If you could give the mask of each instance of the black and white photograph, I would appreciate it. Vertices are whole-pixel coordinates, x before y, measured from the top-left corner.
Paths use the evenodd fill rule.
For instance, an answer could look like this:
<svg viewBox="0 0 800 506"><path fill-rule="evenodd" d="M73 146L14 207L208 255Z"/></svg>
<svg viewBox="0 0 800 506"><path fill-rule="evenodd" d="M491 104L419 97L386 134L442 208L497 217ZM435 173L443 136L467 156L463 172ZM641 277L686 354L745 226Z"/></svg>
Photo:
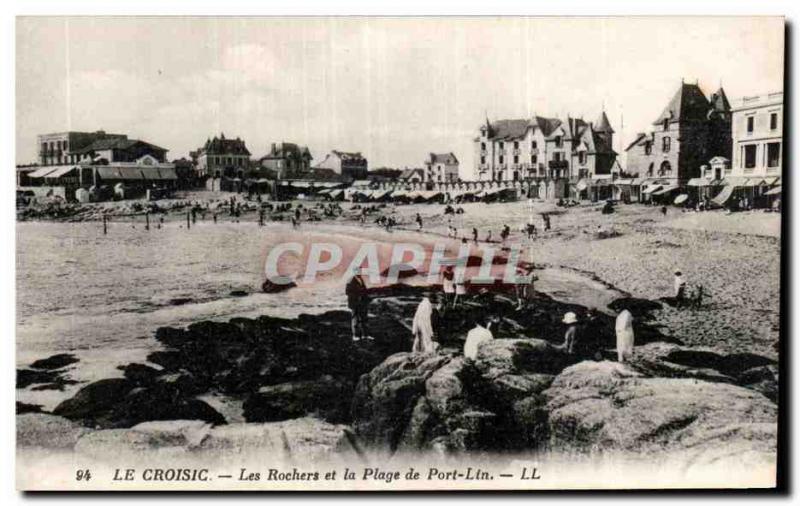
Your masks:
<svg viewBox="0 0 800 506"><path fill-rule="evenodd" d="M15 166L15 318L16 488L22 491L458 491L775 489L779 485L785 364L782 238L788 120L784 99L787 22L782 16L115 16L23 15L15 18L14 80L13 147Z"/></svg>

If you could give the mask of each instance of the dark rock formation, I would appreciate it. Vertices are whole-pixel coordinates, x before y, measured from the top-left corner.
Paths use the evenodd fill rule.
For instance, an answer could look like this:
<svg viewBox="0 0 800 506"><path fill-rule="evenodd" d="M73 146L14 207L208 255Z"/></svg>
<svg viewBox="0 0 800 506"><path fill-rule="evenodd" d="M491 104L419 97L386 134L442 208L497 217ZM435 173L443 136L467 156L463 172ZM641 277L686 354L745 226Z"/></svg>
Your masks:
<svg viewBox="0 0 800 506"><path fill-rule="evenodd" d="M280 421L302 417L311 414L332 423L348 420L354 384L335 380L332 376L327 375L315 380L304 380L271 385L262 387L245 401L243 406L245 419L249 422L265 422Z"/></svg>
<svg viewBox="0 0 800 506"><path fill-rule="evenodd" d="M18 401L16 401L16 414L35 413L41 413L42 409L41 405L30 404Z"/></svg>
<svg viewBox="0 0 800 506"><path fill-rule="evenodd" d="M51 370L60 369L74 363L79 362L79 360L73 354L57 354L46 358L37 360L29 366L33 369L40 369Z"/></svg>
<svg viewBox="0 0 800 506"><path fill-rule="evenodd" d="M224 417L204 402L185 396L181 390L166 383L158 383L148 386L140 386L137 382L124 378L102 380L89 384L78 391L75 396L59 404L52 413L72 420L81 421L87 426L103 428L112 428L129 427L145 421L154 420L201 420L215 424L225 423Z"/></svg>

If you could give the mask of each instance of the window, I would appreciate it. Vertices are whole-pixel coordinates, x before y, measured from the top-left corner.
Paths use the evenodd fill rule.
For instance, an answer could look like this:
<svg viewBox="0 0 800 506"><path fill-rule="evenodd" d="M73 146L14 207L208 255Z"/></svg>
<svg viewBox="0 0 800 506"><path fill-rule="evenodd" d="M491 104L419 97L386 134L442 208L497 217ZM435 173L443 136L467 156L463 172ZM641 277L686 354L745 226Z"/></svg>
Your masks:
<svg viewBox="0 0 800 506"><path fill-rule="evenodd" d="M555 147L557 148L561 148L562 146L562 138L561 136L557 136L555 139Z"/></svg>
<svg viewBox="0 0 800 506"><path fill-rule="evenodd" d="M578 155L579 163L582 165L586 163L587 159L586 152L582 152L584 151L578 153Z"/></svg>
<svg viewBox="0 0 800 506"><path fill-rule="evenodd" d="M561 154L560 152L556 152L555 154L554 152L553 160L557 162L561 161Z"/></svg>
<svg viewBox="0 0 800 506"><path fill-rule="evenodd" d="M514 141L514 145L513 143L514 149L519 149L519 143L518 141Z"/></svg>
<svg viewBox="0 0 800 506"><path fill-rule="evenodd" d="M753 133L754 127L754 116L749 116L746 121L747 121L746 127L747 129L747 133L749 134Z"/></svg>
<svg viewBox="0 0 800 506"><path fill-rule="evenodd" d="M487 143L483 142L481 144L481 150L484 151L486 150L486 144Z"/></svg>
<svg viewBox="0 0 800 506"><path fill-rule="evenodd" d="M654 168L654 164L655 163L651 162L648 168L648 169L647 173L649 177L652 177L653 175Z"/></svg>
<svg viewBox="0 0 800 506"><path fill-rule="evenodd" d="M499 148L501 151L504 150L504 142L500 142L499 144Z"/></svg>
<svg viewBox="0 0 800 506"><path fill-rule="evenodd" d="M770 129L772 130L776 130L778 126L778 114L776 113L771 113L770 116Z"/></svg>
<svg viewBox="0 0 800 506"><path fill-rule="evenodd" d="M516 164L520 163L519 162L519 157L518 155L514 155L513 159L513 163Z"/></svg>
<svg viewBox="0 0 800 506"><path fill-rule="evenodd" d="M537 155L533 154L535 155L531 155L531 162L532 164L536 164L537 162Z"/></svg>
<svg viewBox="0 0 800 506"><path fill-rule="evenodd" d="M669 119L664 119L663 122L663 130L666 131L669 129Z"/></svg>
<svg viewBox="0 0 800 506"><path fill-rule="evenodd" d="M663 137L662 140L662 151L666 153L670 151L670 147L671 141L670 137Z"/></svg>
<svg viewBox="0 0 800 506"><path fill-rule="evenodd" d="M531 149L535 150L536 148L537 150L537 143L536 141L532 141L531 144Z"/></svg>
<svg viewBox="0 0 800 506"><path fill-rule="evenodd" d="M660 165L659 174L662 176L671 174L671 166L669 162L665 161Z"/></svg>
<svg viewBox="0 0 800 506"><path fill-rule="evenodd" d="M757 146L754 144L744 146L744 168L753 169L756 165Z"/></svg>
<svg viewBox="0 0 800 506"><path fill-rule="evenodd" d="M486 157L485 156L481 156L480 160L481 165L485 165L486 161Z"/></svg>
<svg viewBox="0 0 800 506"><path fill-rule="evenodd" d="M652 145L650 142L646 142L644 148L645 155L651 155L652 151Z"/></svg>
<svg viewBox="0 0 800 506"><path fill-rule="evenodd" d="M499 163L502 165L504 162L504 157L505 156L501 155L499 157Z"/></svg>
<svg viewBox="0 0 800 506"><path fill-rule="evenodd" d="M767 144L767 167L772 168L780 166L780 156L781 142L773 142Z"/></svg>

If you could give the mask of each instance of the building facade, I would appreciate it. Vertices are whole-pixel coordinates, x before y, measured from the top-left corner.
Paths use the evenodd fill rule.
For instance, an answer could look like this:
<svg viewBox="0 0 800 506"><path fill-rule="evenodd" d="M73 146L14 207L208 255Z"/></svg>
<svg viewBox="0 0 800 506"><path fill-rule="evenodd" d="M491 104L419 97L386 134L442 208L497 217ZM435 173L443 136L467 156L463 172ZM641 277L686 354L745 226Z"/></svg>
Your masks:
<svg viewBox="0 0 800 506"><path fill-rule="evenodd" d="M126 139L126 135L110 134L100 130L95 132L82 132L72 131L37 135L38 154L39 164L44 166L73 164L81 161L81 156L78 152L97 141L115 139Z"/></svg>
<svg viewBox="0 0 800 506"><path fill-rule="evenodd" d="M280 143L272 143L269 153L260 159L260 166L270 172L278 179L293 179L307 177L310 169L312 157L309 150L306 146L300 146L293 143L282 142Z"/></svg>
<svg viewBox="0 0 800 506"><path fill-rule="evenodd" d="M328 153L325 157L315 168L324 168L332 170L346 179L351 180L360 180L367 179L368 173L368 160L359 152L344 152L335 150Z"/></svg>
<svg viewBox="0 0 800 506"><path fill-rule="evenodd" d="M683 83L659 116L654 120L650 133L638 133L626 149L626 172L641 178L659 178L672 181L677 185L701 176L701 167L715 156L730 157L731 143L731 107L722 87L708 99L698 85Z"/></svg>
<svg viewBox="0 0 800 506"><path fill-rule="evenodd" d="M442 154L430 153L425 162L424 175L425 182L457 182L459 179L459 162L454 154L451 152Z"/></svg>
<svg viewBox="0 0 800 506"><path fill-rule="evenodd" d="M223 132L219 137L208 139L204 146L190 153L195 165L199 177L213 177L242 178L249 167L250 153L246 147L245 142L239 138L233 139L226 139Z"/></svg>
<svg viewBox="0 0 800 506"><path fill-rule="evenodd" d="M617 154L612 149L614 132L606 115L603 111L596 122L587 122L582 119L568 117L564 120L537 116L527 119L510 119L484 123L480 128L480 135L474 139L476 167L475 179L481 181L551 181L560 180L565 181L589 178L602 174L610 174Z"/></svg>
<svg viewBox="0 0 800 506"><path fill-rule="evenodd" d="M783 148L783 92L745 97L735 103L732 113L732 134L733 150L729 176L780 176L782 170Z"/></svg>
<svg viewBox="0 0 800 506"><path fill-rule="evenodd" d="M70 152L77 158L78 163L107 164L136 162L144 157L149 157L160 163L165 163L167 150L147 142L135 139L129 139L124 136L119 137L99 139L84 147Z"/></svg>

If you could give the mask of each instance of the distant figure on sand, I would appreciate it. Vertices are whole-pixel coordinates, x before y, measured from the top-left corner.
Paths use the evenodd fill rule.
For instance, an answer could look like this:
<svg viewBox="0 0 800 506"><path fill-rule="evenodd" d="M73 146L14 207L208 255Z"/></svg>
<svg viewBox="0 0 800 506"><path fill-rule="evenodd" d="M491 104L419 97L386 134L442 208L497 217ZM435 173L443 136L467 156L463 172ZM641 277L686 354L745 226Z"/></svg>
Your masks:
<svg viewBox="0 0 800 506"><path fill-rule="evenodd" d="M418 306L413 319L412 326L412 332L414 339L411 352L431 353L435 352L439 344L434 341L435 332L434 327L434 312L435 314L434 301L430 300L435 296L431 294L424 297Z"/></svg>
<svg viewBox="0 0 800 506"><path fill-rule="evenodd" d="M421 231L423 227L423 221L421 215L418 213L417 212L415 220L418 226L418 230Z"/></svg>
<svg viewBox="0 0 800 506"><path fill-rule="evenodd" d="M632 356L634 344L633 315L626 309L621 312L617 317L615 326L616 338L616 343L618 362L623 362Z"/></svg>
<svg viewBox="0 0 800 506"><path fill-rule="evenodd" d="M493 340L493 336L490 329L494 319L489 316L481 316L476 319L475 327L468 332L464 347L464 354L465 358L475 360L480 345Z"/></svg>
<svg viewBox="0 0 800 506"><path fill-rule="evenodd" d="M476 245L478 242L478 232L477 228L473 227L472 232L473 241Z"/></svg>
<svg viewBox="0 0 800 506"><path fill-rule="evenodd" d="M544 231L549 231L551 228L551 224L550 217L547 213L542 215L543 221Z"/></svg>
<svg viewBox="0 0 800 506"><path fill-rule="evenodd" d="M508 239L510 232L510 227L506 224L505 223L501 232L501 242L504 243Z"/></svg>
<svg viewBox="0 0 800 506"><path fill-rule="evenodd" d="M682 273L680 270L676 270L674 274L674 294L676 307L680 307L683 306L685 297L686 282L682 275Z"/></svg>
<svg viewBox="0 0 800 506"><path fill-rule="evenodd" d="M354 341L367 338L366 324L369 299L367 293L367 289L363 277L360 273L356 272L347 284L345 290L347 298L348 307L352 313L351 322L352 337Z"/></svg>

